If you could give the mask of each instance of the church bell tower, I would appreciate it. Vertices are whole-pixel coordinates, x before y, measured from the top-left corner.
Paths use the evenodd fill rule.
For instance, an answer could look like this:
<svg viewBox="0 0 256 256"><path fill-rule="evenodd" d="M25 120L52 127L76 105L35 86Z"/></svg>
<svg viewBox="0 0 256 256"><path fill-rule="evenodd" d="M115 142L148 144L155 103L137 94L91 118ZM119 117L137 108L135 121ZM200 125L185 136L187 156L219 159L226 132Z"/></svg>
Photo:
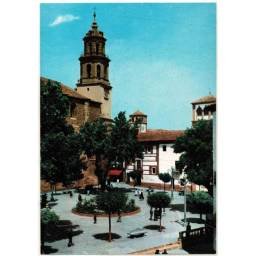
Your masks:
<svg viewBox="0 0 256 256"><path fill-rule="evenodd" d="M104 36L103 32L99 31L98 26L96 20L96 14L94 11L93 18L93 22L89 31L88 31L83 39L84 43L84 51L79 59L80 63L80 78L77 84L77 92L94 101L101 102L101 112L102 118L111 119L111 90L112 88L110 84L108 74L109 70L109 64L110 60L105 53L105 46L106 40Z"/></svg>

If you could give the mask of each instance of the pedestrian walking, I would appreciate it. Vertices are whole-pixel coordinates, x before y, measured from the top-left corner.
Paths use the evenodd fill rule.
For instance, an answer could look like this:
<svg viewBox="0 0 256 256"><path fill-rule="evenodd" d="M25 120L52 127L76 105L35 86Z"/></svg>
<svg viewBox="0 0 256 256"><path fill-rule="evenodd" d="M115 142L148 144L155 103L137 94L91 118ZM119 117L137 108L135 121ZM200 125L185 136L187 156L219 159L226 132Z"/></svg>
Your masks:
<svg viewBox="0 0 256 256"><path fill-rule="evenodd" d="M191 228L190 222L188 222L186 229L186 236L189 237L190 236Z"/></svg>
<svg viewBox="0 0 256 256"><path fill-rule="evenodd" d="M69 191L70 198L74 197L73 196L73 195L72 191Z"/></svg>
<svg viewBox="0 0 256 256"><path fill-rule="evenodd" d="M141 200L145 200L144 199L143 191L142 190L140 196L141 194Z"/></svg>
<svg viewBox="0 0 256 256"><path fill-rule="evenodd" d="M117 222L121 222L121 213L119 209L118 211L118 217Z"/></svg>
<svg viewBox="0 0 256 256"><path fill-rule="evenodd" d="M154 221L157 221L157 210L155 208L153 213L154 215Z"/></svg>
<svg viewBox="0 0 256 256"><path fill-rule="evenodd" d="M153 213L152 206L150 209L150 219L148 220L152 220Z"/></svg>
<svg viewBox="0 0 256 256"><path fill-rule="evenodd" d="M52 191L50 200L53 202L55 201L53 194L53 193Z"/></svg>
<svg viewBox="0 0 256 256"><path fill-rule="evenodd" d="M93 217L94 221L94 224L98 223L97 222L97 215L95 213Z"/></svg>
<svg viewBox="0 0 256 256"><path fill-rule="evenodd" d="M166 249L163 249L165 250L161 253L164 254L168 254Z"/></svg>
<svg viewBox="0 0 256 256"><path fill-rule="evenodd" d="M71 228L68 233L68 247L70 247L74 245L73 241L72 240L72 228Z"/></svg>
<svg viewBox="0 0 256 256"><path fill-rule="evenodd" d="M78 201L81 202L82 202L82 197L80 193L78 196Z"/></svg>
<svg viewBox="0 0 256 256"><path fill-rule="evenodd" d="M141 190L139 190L139 199L142 200L141 194Z"/></svg>
<svg viewBox="0 0 256 256"><path fill-rule="evenodd" d="M160 252L158 248L155 252L155 254L160 254Z"/></svg>

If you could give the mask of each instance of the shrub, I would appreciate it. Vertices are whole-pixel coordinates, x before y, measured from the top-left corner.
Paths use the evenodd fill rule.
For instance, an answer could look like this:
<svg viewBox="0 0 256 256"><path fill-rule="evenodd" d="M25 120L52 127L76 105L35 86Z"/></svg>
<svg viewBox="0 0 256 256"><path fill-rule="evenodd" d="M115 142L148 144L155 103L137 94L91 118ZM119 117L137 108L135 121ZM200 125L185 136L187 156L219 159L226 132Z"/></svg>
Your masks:
<svg viewBox="0 0 256 256"><path fill-rule="evenodd" d="M41 209L41 224L47 224L51 223L56 224L59 220L59 216L53 211L47 208L43 208L45 209Z"/></svg>
<svg viewBox="0 0 256 256"><path fill-rule="evenodd" d="M134 211L139 208L135 205L135 200L134 199L130 199L123 209L124 212L129 212Z"/></svg>
<svg viewBox="0 0 256 256"><path fill-rule="evenodd" d="M82 201L77 203L76 208L77 211L80 212L94 213L96 210L96 204L95 199L91 199L87 200L85 199Z"/></svg>

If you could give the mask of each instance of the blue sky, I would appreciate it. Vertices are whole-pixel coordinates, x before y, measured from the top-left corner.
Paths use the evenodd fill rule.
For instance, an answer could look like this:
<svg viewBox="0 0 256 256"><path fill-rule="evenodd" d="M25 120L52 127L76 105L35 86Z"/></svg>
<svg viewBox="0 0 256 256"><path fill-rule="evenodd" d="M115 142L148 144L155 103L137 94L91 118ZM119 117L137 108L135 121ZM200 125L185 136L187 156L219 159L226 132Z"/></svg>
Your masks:
<svg viewBox="0 0 256 256"><path fill-rule="evenodd" d="M82 39L90 27L93 19L92 15L94 7L96 8L97 20L100 29L107 39L106 53L110 58L110 80L113 87L112 93L112 117L116 116L119 111L126 111L127 115L139 110L148 115L148 128L155 129L184 129L191 126L192 108L190 102L210 93L216 95L216 7L215 3L195 4L159 4L95 4L41 4L40 27L40 61L41 75L60 81L74 88L79 76L79 63L78 59L83 50L83 43Z"/></svg>

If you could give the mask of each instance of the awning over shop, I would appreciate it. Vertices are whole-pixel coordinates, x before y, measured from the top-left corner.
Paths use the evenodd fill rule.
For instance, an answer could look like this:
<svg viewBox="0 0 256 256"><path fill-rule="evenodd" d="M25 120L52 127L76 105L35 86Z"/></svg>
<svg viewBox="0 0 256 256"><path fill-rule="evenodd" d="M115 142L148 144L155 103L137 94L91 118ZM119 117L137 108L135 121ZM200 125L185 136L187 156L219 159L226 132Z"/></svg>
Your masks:
<svg viewBox="0 0 256 256"><path fill-rule="evenodd" d="M122 172L122 170L114 169L113 169L108 172L108 176L120 176Z"/></svg>

